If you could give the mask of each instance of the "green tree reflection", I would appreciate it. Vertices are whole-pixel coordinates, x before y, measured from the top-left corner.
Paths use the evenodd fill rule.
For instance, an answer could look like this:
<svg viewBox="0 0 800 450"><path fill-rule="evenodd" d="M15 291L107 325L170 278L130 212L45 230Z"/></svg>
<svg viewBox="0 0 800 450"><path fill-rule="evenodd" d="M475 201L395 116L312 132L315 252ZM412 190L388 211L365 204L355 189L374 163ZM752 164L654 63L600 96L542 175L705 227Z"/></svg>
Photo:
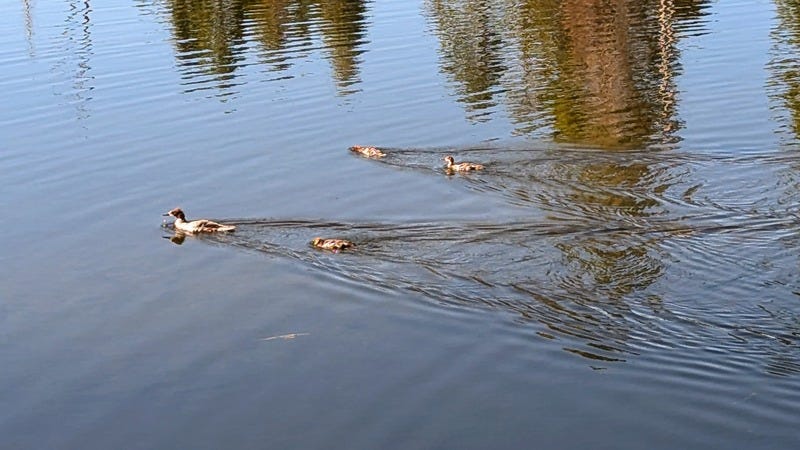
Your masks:
<svg viewBox="0 0 800 450"><path fill-rule="evenodd" d="M800 135L800 60L797 56L800 49L800 1L794 0L775 0L779 24L771 31L774 44L773 57L768 67L772 73L771 82L773 97L778 99L789 113L788 127L794 138Z"/></svg>
<svg viewBox="0 0 800 450"><path fill-rule="evenodd" d="M429 5L440 36L443 71L451 75L457 86L459 100L464 103L469 111L476 113L496 106L495 97L500 89L500 80L507 68L503 61L504 55L502 32L503 28L502 15L491 3L483 0L466 2L432 1ZM473 114L475 120L488 119L485 114Z"/></svg>
<svg viewBox="0 0 800 450"><path fill-rule="evenodd" d="M320 36L323 43L322 49L331 63L334 80L341 89L358 82L360 48L364 42L366 6L364 0L235 0L223 2L215 0L166 0L166 7L173 30L179 63L185 70L184 75L198 84L204 84L204 77L210 76L221 89L232 86L241 66L255 53L260 62L275 71L284 71L292 66L292 60L302 57L315 50L315 42Z"/></svg>
<svg viewBox="0 0 800 450"><path fill-rule="evenodd" d="M468 104L468 109L484 107L502 93L511 116L521 134L547 134L556 139L566 142L615 147L669 142L680 123L675 116L676 99L674 77L679 71L675 27L678 22L695 20L702 15L703 3L690 0L648 0L643 2L628 0L428 0L427 7L441 44L442 67L459 85L460 100Z"/></svg>

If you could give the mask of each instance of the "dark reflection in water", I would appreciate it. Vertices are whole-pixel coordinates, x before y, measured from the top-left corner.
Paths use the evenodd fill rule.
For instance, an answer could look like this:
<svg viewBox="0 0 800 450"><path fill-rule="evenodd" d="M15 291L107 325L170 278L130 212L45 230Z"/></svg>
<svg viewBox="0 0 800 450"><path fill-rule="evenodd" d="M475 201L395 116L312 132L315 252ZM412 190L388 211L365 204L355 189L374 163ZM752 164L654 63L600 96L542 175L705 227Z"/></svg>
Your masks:
<svg viewBox="0 0 800 450"><path fill-rule="evenodd" d="M782 112L786 111L791 116L786 120L778 120L789 133L788 140L793 140L800 132L800 60L797 56L800 49L800 2L793 0L776 0L775 3L777 11L778 21L772 31L773 47L773 55L768 67L772 75L770 83L772 97L778 99L781 107L777 111Z"/></svg>
<svg viewBox="0 0 800 450"><path fill-rule="evenodd" d="M427 9L441 42L442 69L456 82L459 98L470 111L486 110L505 100L519 134L549 134L560 141L605 146L640 146L647 143L666 144L675 141L680 122L676 115L676 98L675 77L680 71L676 41L682 32L698 33L697 27L685 25L701 23L705 2L664 0L640 2L627 0L609 1L522 1L511 6L496 0L427 0Z"/></svg>
<svg viewBox="0 0 800 450"><path fill-rule="evenodd" d="M187 91L212 88L218 88L222 96L236 93L237 79L243 67L252 64L259 64L282 77L292 77L284 72L291 68L294 61L321 49L316 40L319 35L323 42L322 48L332 67L334 79L342 94L352 92L351 86L358 82L361 47L364 43L366 3L361 0L282 0L278 1L258 0L237 0L226 2L210 0L169 0L166 5L166 12L173 27L178 60L183 72Z"/></svg>
<svg viewBox="0 0 800 450"><path fill-rule="evenodd" d="M28 54L31 58L35 56L35 49L33 41L33 21L32 6L30 0L23 0L22 4L23 8L24 25L26 41L28 46Z"/></svg>
<svg viewBox="0 0 800 450"><path fill-rule="evenodd" d="M63 21L61 37L59 45L59 57L53 61L52 71L62 73L70 80L68 86L54 85L54 93L64 98L64 103L71 105L74 109L76 119L82 121L90 117L89 103L93 97L91 93L94 89L92 70L93 44L92 40L91 1L68 1L66 16ZM30 16L31 6L26 2L23 3L25 14L25 24L28 41L30 56L34 56L32 20Z"/></svg>
<svg viewBox="0 0 800 450"><path fill-rule="evenodd" d="M459 100L465 104L474 120L489 120L489 111L484 111L497 106L497 97L502 93L501 77L508 68L504 62L506 52L504 39L503 8L497 8L496 2L478 1L457 2L435 1L428 4L432 16L437 20L442 56L442 70L449 74L459 85L458 91Z"/></svg>

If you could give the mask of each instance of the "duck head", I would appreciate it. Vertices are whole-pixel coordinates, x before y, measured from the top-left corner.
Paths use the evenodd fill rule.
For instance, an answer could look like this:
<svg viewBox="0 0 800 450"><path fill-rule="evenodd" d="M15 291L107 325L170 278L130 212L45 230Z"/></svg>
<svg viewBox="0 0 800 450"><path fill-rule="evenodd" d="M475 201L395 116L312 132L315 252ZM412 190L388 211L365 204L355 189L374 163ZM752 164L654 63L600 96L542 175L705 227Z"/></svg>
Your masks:
<svg viewBox="0 0 800 450"><path fill-rule="evenodd" d="M185 220L185 215L183 211L179 208L174 208L168 212L163 214L163 216L172 216L180 219Z"/></svg>
<svg viewBox="0 0 800 450"><path fill-rule="evenodd" d="M454 163L454 159L452 156L448 155L444 157L443 160L447 162L447 167L449 167L453 165Z"/></svg>

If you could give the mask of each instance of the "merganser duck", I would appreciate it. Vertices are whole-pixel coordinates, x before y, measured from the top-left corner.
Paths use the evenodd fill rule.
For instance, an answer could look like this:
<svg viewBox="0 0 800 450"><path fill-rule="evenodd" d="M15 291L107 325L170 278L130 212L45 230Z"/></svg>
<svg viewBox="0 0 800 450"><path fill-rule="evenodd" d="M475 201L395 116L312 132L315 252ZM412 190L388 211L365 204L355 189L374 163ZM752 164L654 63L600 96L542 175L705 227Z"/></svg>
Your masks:
<svg viewBox="0 0 800 450"><path fill-rule="evenodd" d="M483 165L469 162L464 162L456 164L452 156L448 155L443 158L447 163L445 169L449 172L466 172L485 169Z"/></svg>
<svg viewBox="0 0 800 450"><path fill-rule="evenodd" d="M171 216L175 217L174 226L175 230L187 233L227 232L236 230L234 225L225 225L205 219L191 221L187 221L184 213L180 208L176 208L162 215L167 216Z"/></svg>
<svg viewBox="0 0 800 450"><path fill-rule="evenodd" d="M363 156L370 158L380 158L386 156L383 152L377 148L372 146L365 146L355 145L349 148L352 151L360 154Z"/></svg>
<svg viewBox="0 0 800 450"><path fill-rule="evenodd" d="M351 248L355 246L355 244L347 240L341 239L325 239L320 237L316 237L311 241L311 245L316 248L337 252L344 249Z"/></svg>

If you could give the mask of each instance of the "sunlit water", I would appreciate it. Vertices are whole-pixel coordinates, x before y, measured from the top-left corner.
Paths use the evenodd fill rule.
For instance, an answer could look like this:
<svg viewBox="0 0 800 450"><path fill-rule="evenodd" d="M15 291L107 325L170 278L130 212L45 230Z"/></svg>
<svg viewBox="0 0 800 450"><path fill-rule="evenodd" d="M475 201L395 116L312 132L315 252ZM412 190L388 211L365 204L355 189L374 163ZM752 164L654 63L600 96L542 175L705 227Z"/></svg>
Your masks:
<svg viewBox="0 0 800 450"><path fill-rule="evenodd" d="M0 291L0 448L743 448L798 448L800 409L800 159L798 152L800 3L787 1L685 2L320 1L28 1L1 4L0 202L3 226ZM160 214L180 204L191 218L208 217L238 225L235 234L178 236ZM317 251L308 244L314 236L350 238L357 248L339 253ZM445 155L486 165L483 171L450 175L443 169ZM388 156L370 160L347 151L352 144L379 145Z"/></svg>

